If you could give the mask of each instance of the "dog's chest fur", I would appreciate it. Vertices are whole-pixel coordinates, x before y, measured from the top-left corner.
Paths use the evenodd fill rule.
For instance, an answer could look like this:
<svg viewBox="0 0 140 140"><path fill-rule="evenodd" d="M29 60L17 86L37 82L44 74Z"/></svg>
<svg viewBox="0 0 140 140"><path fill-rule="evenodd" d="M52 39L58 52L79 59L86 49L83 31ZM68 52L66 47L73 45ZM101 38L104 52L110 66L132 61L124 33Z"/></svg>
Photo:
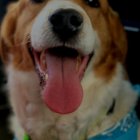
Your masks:
<svg viewBox="0 0 140 140"><path fill-rule="evenodd" d="M119 72L121 68L119 64L116 72L116 76L112 82L108 85L105 85L100 88L96 88L102 85L102 81L95 79L94 87L89 88L85 87L86 94L91 93L90 97L85 95L83 102L79 109L74 113L62 116L51 112L43 103L39 94L38 80L35 79L38 78L34 72L18 72L11 66L8 68L9 72L9 83L8 85L11 90L10 93L11 97L10 99L15 112L17 112L17 116L20 118L19 120L23 127L34 140L47 140L45 139L54 140L83 140L87 139L89 130L94 128L93 135L95 135L100 132L101 132L111 126L133 107L136 99L134 96L132 91L129 90L130 86L127 82L122 80ZM13 118L12 120L13 124L13 128L17 134L17 138L21 140L25 132L22 129L20 133L21 128L17 119ZM112 103L115 98L116 103L113 114L107 115L107 113ZM87 80L89 84L92 73L87 74L87 78L82 84L86 86ZM104 92L104 94L100 96L100 92ZM122 96L128 96L131 98L125 98ZM123 105L124 109L122 111L121 108ZM118 86L119 83L123 86ZM120 87L117 90L116 87ZM33 79L30 77L34 77ZM132 100L132 96L134 97ZM129 110L128 108L129 105Z"/></svg>

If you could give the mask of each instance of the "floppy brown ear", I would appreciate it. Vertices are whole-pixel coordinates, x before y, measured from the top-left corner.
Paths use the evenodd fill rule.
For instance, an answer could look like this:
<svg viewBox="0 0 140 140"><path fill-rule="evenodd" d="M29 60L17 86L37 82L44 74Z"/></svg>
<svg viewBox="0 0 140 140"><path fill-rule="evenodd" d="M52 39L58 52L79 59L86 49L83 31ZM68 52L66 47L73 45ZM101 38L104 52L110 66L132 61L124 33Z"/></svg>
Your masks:
<svg viewBox="0 0 140 140"><path fill-rule="evenodd" d="M106 19L107 31L108 33L103 37L101 38L103 39L108 38L107 43L102 43L102 50L99 58L94 67L95 70L97 75L105 78L110 79L114 73L116 69L116 65L119 61L121 64L125 64L125 62L127 51L127 43L126 34L124 30L124 28L117 13L110 8L107 2L107 0L103 0L101 4L102 4L102 10L104 17L105 21ZM101 34L100 35L101 37Z"/></svg>
<svg viewBox="0 0 140 140"><path fill-rule="evenodd" d="M1 26L0 35L0 57L1 59L5 64L8 60L8 53L10 53L10 49L14 44L14 34L16 26L17 9L17 7L16 9L17 5L16 3L11 3L13 4L9 5L7 13L4 18Z"/></svg>
<svg viewBox="0 0 140 140"><path fill-rule="evenodd" d="M116 52L116 53L118 61L122 62L123 63L125 62L127 51L127 41L126 34L124 30L124 28L121 22L118 14L109 7L108 12L109 10L108 15L108 20L109 28L112 39L112 47L114 50L113 52L117 51Z"/></svg>

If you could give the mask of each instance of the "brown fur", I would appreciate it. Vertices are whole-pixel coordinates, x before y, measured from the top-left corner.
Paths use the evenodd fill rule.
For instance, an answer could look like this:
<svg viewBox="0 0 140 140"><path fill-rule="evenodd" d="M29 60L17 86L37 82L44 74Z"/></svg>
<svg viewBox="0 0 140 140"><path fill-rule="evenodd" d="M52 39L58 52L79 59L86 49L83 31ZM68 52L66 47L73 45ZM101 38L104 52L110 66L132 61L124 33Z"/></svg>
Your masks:
<svg viewBox="0 0 140 140"><path fill-rule="evenodd" d="M29 133L33 140L45 140L45 136L47 136L48 140L56 139L63 140L78 140L76 135L74 139L65 139L67 136L65 126L71 129L70 130L69 135L79 134L84 136L79 140L85 140L87 135L88 130L90 130L92 126L89 125L89 121L93 121L94 118L101 121L93 127L95 128L94 135L114 124L119 120L134 106L136 98L130 99L133 92L131 88L126 84L123 65L124 65L127 52L127 44L126 35L117 13L113 11L106 0L100 0L101 8L93 8L85 4L84 0L72 0L72 2L82 7L88 16L94 29L96 32L100 43L100 47L97 54L95 54L94 62L89 64L91 66L90 75L86 73L84 76L82 85L85 92L83 101L79 110L71 114L64 116L59 115L52 112L45 106L40 96L39 79L35 71L35 67L34 62L30 53L30 37L33 24L38 14L51 0L47 0L40 4L34 4L29 0L20 0L9 5L7 13L1 25L0 40L0 56L6 67L12 68L7 72L11 74L9 88L11 93L11 101L14 112L18 118L16 118L20 123L20 128ZM98 118L98 116L104 109L108 110L114 98L116 99L116 104L114 114L109 116L102 116ZM94 108L98 108L96 112L92 114L96 109ZM45 122L47 117L49 123ZM14 129L18 130L17 125ZM15 83L11 83L13 79ZM18 132L17 136L21 136ZM35 129L38 128L40 132ZM11 73L9 71L12 69Z"/></svg>

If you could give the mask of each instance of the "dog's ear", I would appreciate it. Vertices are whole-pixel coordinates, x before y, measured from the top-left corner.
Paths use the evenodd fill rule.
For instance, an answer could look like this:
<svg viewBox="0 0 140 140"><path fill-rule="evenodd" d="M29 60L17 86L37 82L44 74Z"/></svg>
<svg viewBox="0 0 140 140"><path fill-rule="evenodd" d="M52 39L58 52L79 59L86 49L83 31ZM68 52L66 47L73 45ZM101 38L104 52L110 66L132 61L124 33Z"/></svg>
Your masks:
<svg viewBox="0 0 140 140"><path fill-rule="evenodd" d="M109 28L112 39L112 44L111 42L112 47L114 50L113 52L117 51L116 52L118 58L117 59L122 63L124 63L126 58L127 50L127 39L126 34L124 30L124 28L121 22L119 15L114 11L113 11L111 7L108 8L107 16Z"/></svg>
<svg viewBox="0 0 140 140"><path fill-rule="evenodd" d="M117 51L116 52L117 56L119 58L117 58L121 63L124 62L125 62L125 60L127 52L127 39L126 34L124 30L124 28L122 24L118 13L112 9L112 8L109 4L108 0L101 0L101 4L102 12L103 12L105 17L107 21L108 27L111 37L112 43L111 45L114 50L113 52Z"/></svg>
<svg viewBox="0 0 140 140"><path fill-rule="evenodd" d="M107 77L109 79L114 73L116 66L117 63L119 62L124 65L125 65L125 61L127 52L127 41L126 34L124 30L124 28L122 24L119 16L108 4L107 0L103 0L105 1L101 1L101 6L102 12L104 16L105 21L106 19L107 30L109 37L107 43L102 43L102 50L99 58L96 62L95 64L95 68L96 74L103 77ZM105 35L103 38L104 39Z"/></svg>
<svg viewBox="0 0 140 140"><path fill-rule="evenodd" d="M4 18L1 26L0 35L0 57L1 59L5 64L8 60L8 53L10 53L10 49L13 47L14 43L14 34L16 26L16 22L17 14L18 13L17 10L17 3L13 3L9 5L7 9L7 13Z"/></svg>

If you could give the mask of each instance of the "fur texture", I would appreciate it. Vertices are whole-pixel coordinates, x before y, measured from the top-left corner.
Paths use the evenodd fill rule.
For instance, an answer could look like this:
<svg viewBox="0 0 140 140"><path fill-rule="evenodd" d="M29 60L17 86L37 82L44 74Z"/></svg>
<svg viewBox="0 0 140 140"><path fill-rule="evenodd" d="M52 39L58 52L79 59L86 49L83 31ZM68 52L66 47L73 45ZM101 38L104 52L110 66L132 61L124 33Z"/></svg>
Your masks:
<svg viewBox="0 0 140 140"><path fill-rule="evenodd" d="M8 7L8 11L2 23L0 37L0 54L5 66L8 79L8 96L13 110L13 114L11 118L11 129L19 140L21 140L25 132L29 134L32 140L86 140L90 130L94 127L93 135L95 135L110 127L122 118L133 108L134 108L137 97L130 84L124 67L124 63L127 51L127 43L125 33L119 19L117 13L112 10L108 4L107 0L99 0L100 6L98 7L91 7L83 0L45 0L41 3L36 3L32 0L20 0L17 2L13 3ZM81 80L81 84L83 91L83 99L79 107L76 111L63 115L52 111L43 103L39 77L35 69L35 64L29 49L31 46L38 51L42 51L46 46L53 47L62 46L63 42L58 39L51 29L51 26L48 20L53 13L62 8L65 9L73 9L79 12L83 18L83 25L79 33L74 40L68 41L64 44L68 47L72 47L79 51L84 56L94 52L86 68ZM115 105L113 113L108 115L107 112L112 104L115 99Z"/></svg>

